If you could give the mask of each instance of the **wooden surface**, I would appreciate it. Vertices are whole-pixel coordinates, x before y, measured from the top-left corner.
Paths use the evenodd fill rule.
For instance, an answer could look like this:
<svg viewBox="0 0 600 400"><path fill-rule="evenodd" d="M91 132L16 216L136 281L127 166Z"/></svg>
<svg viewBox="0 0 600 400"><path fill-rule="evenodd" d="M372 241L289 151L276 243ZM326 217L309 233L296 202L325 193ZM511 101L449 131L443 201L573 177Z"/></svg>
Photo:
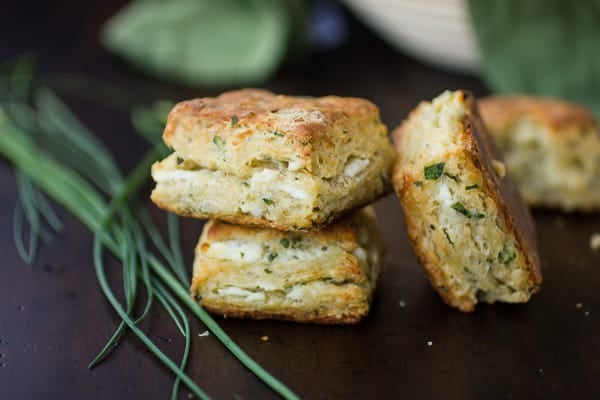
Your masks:
<svg viewBox="0 0 600 400"><path fill-rule="evenodd" d="M535 213L544 280L541 292L525 305L480 305L474 313L466 315L445 306L429 286L408 244L396 198L390 195L376 204L387 249L385 268L369 318L355 327L312 326L270 321L219 320L223 327L249 354L301 396L308 399L423 398L463 399L600 398L600 253L589 250L590 233L600 231L600 216L564 215L549 212ZM0 349L0 399L146 399L169 398L173 378L131 334L125 337L109 360L90 372L86 366L110 335L118 321L98 287L92 264L92 237L83 226L61 209L66 231L42 249L36 264L30 268L19 259L12 238L12 217L17 191L10 165L0 161ZM181 99L214 94L218 91L193 90L154 81L105 52L98 43L98 30L104 20L122 5L118 2L17 2L3 4L0 16L0 62L29 49L38 53L42 74L79 73L111 82L135 92L135 100L147 103L159 98ZM466 88L481 96L487 92L480 80L432 69L393 51L354 21L348 44L330 54L316 53L304 66L285 67L265 87L281 93L315 95L334 94L366 97L380 106L384 123L393 128L421 99L429 99L447 88ZM212 337L198 337L205 327L193 321L194 340L189 373L213 398L266 399L277 397L243 367ZM69 103L114 153L125 172L135 165L147 147L133 133L126 114L68 96ZM157 308L142 325L167 353L177 358L183 345L165 312ZM199 220L183 222L184 249L188 266L202 225ZM118 284L118 265L111 265L113 279ZM182 389L181 398L188 398L188 390Z"/></svg>

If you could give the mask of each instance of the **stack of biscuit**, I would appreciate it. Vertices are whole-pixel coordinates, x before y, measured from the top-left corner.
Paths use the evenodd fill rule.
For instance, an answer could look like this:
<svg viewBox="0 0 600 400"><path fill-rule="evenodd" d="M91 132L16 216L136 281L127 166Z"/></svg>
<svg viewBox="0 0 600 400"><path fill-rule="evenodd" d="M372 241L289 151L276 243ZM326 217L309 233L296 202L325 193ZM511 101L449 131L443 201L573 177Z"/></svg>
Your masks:
<svg viewBox="0 0 600 400"><path fill-rule="evenodd" d="M153 166L152 175L156 183L151 198L160 207L184 216L208 219L196 248L191 293L210 312L226 316L262 319L269 318L322 323L357 323L367 314L382 262L382 248L373 210L367 205L386 192L395 154L376 106L364 99L329 96L317 98L283 96L255 88L224 93L216 98L204 98L181 102L169 114L163 138L174 153Z"/></svg>

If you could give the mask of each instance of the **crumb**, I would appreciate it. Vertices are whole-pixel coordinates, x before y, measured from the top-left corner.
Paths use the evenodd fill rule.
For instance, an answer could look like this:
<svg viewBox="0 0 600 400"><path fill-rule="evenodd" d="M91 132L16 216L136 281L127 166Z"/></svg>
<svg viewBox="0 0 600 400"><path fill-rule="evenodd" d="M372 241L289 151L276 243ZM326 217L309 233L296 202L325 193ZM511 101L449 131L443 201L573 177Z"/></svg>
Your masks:
<svg viewBox="0 0 600 400"><path fill-rule="evenodd" d="M593 251L597 251L600 250L600 233L593 233L590 238L590 247Z"/></svg>
<svg viewBox="0 0 600 400"><path fill-rule="evenodd" d="M264 342L268 342L269 340L269 336L265 336L267 335L263 336L262 335L261 340Z"/></svg>
<svg viewBox="0 0 600 400"><path fill-rule="evenodd" d="M203 332L198 334L199 337L204 337L209 336L209 331L207 330Z"/></svg>
<svg viewBox="0 0 600 400"><path fill-rule="evenodd" d="M580 302L579 302L575 304L575 307L579 309L582 308L583 304Z"/></svg>
<svg viewBox="0 0 600 400"><path fill-rule="evenodd" d="M405 308L406 306L406 302L404 300L400 300L398 304L400 308Z"/></svg>
<svg viewBox="0 0 600 400"><path fill-rule="evenodd" d="M433 345L433 341L427 341L427 346L430 347Z"/></svg>

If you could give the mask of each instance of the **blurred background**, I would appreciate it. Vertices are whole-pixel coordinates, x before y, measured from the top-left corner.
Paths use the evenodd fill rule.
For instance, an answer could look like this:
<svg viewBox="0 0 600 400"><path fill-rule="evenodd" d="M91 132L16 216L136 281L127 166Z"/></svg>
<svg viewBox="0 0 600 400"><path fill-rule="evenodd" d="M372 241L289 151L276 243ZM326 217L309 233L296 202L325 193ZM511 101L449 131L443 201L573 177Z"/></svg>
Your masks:
<svg viewBox="0 0 600 400"><path fill-rule="evenodd" d="M223 91L248 86L262 87L281 94L319 96L332 94L367 98L379 106L383 122L393 130L421 100L431 99L446 89L466 89L481 97L494 92L539 94L572 99L599 113L600 73L600 6L598 1L534 0L305 0L155 0L55 1L3 0L0 15L0 63L25 55L26 67L35 71L35 85L51 87L109 149L125 174L135 167L151 145L135 134L132 113L138 106L215 95ZM547 213L535 216L548 280L539 296L529 305L482 307L475 319L448 309L431 290L410 249L396 197L388 196L376 204L388 251L387 269L367 323L350 329L250 321L220 320L224 327L244 349L306 398L382 398L398 392L409 398L565 398L570 397L599 398L597 376L600 372L598 313L597 291L586 272L597 266L598 255L589 255L588 241L596 220L578 216L567 218ZM15 250L11 229L0 230L0 250L5 268L0 271L0 398L167 398L173 379L135 340L124 340L107 364L90 371L85 367L119 322L99 290L93 270L90 232L62 210L66 228L50 246L43 247L36 268L26 268ZM270 398L275 396L218 346L197 342L189 372L216 398ZM0 162L0 226L12 227L17 191L10 165ZM163 312L145 320L168 353L177 356L180 343ZM201 221L182 221L182 240L186 261L189 266ZM267 345L260 340L262 334L272 337ZM164 214L148 204L155 216Z"/></svg>

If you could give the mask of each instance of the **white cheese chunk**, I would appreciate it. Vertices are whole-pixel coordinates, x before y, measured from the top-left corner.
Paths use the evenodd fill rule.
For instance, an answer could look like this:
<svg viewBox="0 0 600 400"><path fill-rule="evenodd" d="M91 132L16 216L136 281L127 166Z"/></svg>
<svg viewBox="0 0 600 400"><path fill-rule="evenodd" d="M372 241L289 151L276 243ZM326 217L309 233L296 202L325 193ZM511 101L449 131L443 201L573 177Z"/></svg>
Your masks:
<svg viewBox="0 0 600 400"><path fill-rule="evenodd" d="M366 168L370 161L371 160L361 158L351 157L347 162L344 168L343 172L344 176L353 177L357 175Z"/></svg>
<svg viewBox="0 0 600 400"><path fill-rule="evenodd" d="M257 243L250 243L239 240L228 240L212 243L205 253L208 257L226 260L231 260L237 262L245 262L250 263L258 261L262 256L263 250L261 245Z"/></svg>

